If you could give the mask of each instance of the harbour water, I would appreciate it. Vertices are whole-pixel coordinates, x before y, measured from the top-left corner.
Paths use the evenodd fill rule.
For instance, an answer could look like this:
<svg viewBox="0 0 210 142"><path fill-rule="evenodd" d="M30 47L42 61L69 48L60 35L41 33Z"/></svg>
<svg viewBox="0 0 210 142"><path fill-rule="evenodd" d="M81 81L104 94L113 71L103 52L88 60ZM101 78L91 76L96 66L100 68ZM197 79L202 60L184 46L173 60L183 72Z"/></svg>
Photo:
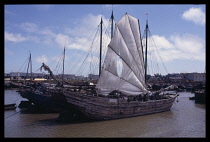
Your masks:
<svg viewBox="0 0 210 142"><path fill-rule="evenodd" d="M89 138L100 138L105 137L112 138L116 137L120 138L124 137L128 138L155 137L171 138L181 137L185 137L189 138L191 137L206 138L206 108L205 104L195 104L194 100L189 100L189 98L195 95L190 92L179 92L178 103L176 99L176 101L173 105L170 111L159 113L135 117L113 120L106 121L86 122L57 122L56 120L60 114L56 113L36 113L19 109L18 107L14 110L4 111L4 138L17 137L23 138L27 137L40 138L50 138L54 137L59 138L72 138L76 137L78 138L82 137ZM4 93L5 97L4 102L6 104L15 103L18 105L22 99L22 98L16 90L5 90Z"/></svg>

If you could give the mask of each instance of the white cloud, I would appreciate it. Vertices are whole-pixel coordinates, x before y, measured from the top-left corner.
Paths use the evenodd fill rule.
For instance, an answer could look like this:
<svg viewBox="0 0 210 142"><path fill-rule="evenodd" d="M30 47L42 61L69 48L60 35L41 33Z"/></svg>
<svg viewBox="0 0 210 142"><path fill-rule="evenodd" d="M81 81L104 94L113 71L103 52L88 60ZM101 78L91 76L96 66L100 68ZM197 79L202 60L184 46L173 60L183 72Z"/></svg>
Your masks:
<svg viewBox="0 0 210 142"><path fill-rule="evenodd" d="M57 34L55 37L55 42L61 47L63 47L69 44L70 44L71 40L71 39L68 35L62 34Z"/></svg>
<svg viewBox="0 0 210 142"><path fill-rule="evenodd" d="M204 41L200 38L194 35L189 34L185 34L181 36L179 35L171 36L170 38L173 42L174 46L178 48L180 51L188 53L193 54L199 53L202 49L203 47L204 49Z"/></svg>
<svg viewBox="0 0 210 142"><path fill-rule="evenodd" d="M27 22L23 23L20 25L22 29L27 31L30 32L37 32L39 30L37 25L33 23L32 23Z"/></svg>
<svg viewBox="0 0 210 142"><path fill-rule="evenodd" d="M23 36L23 35L18 33L18 34L6 32L5 31L4 36L6 41L17 42L32 41L39 42L40 40L38 37L34 36Z"/></svg>
<svg viewBox="0 0 210 142"><path fill-rule="evenodd" d="M103 16L102 15L98 15L88 14L88 15L79 20L79 21L76 27L72 28L66 28L66 31L67 33L73 35L71 36L84 37L88 38L95 30L96 30L98 25L99 25L101 21L101 17L102 17L103 23L103 25L107 26L109 21L109 19L107 19Z"/></svg>
<svg viewBox="0 0 210 142"><path fill-rule="evenodd" d="M71 43L70 41L68 45L67 43L67 48L70 49L76 49L86 51L91 47L89 46L93 46L92 44L95 44L94 46L97 46L96 43L94 42L98 42L98 46L99 48L99 26L102 16L103 24L103 29L107 28L109 20L110 19L107 19L101 15L97 15L89 14L88 15L79 20L78 24L73 28L66 28L65 30L71 39ZM103 35L104 38L108 39L107 35ZM95 41L92 40L94 40L93 38L95 37ZM97 35L96 33L97 31Z"/></svg>
<svg viewBox="0 0 210 142"><path fill-rule="evenodd" d="M66 34L60 33L56 33L51 29L48 27L39 27L37 24L29 22L25 22L21 24L20 23L20 28L27 32L31 35L36 35L34 36L24 36L20 34L10 34L10 36L7 32L5 33L6 37L5 39L11 41L15 42L19 42L29 40L38 42L42 42L47 45L50 45L55 46L55 43L56 44L63 49L64 45L69 49L74 49L86 51L90 48L91 44L92 41L98 25L100 24L101 18L102 16L103 22L103 26L108 26L109 19L107 19L101 15L97 15L89 14L88 15L84 17L79 20L79 24L76 25L76 27L70 29L70 28L65 29ZM99 29L96 38L99 39Z"/></svg>
<svg viewBox="0 0 210 142"><path fill-rule="evenodd" d="M188 34L185 34L181 35L175 35L169 36L171 37L167 39L167 38L161 36L155 35L152 37L154 40L156 47L157 47L160 54L161 58L164 62L169 62L173 60L195 60L204 61L205 59L205 41L198 37L194 35ZM149 53L152 57L154 55L157 59L155 60L160 61L160 59L156 52L152 52L157 50L153 44L152 43L152 47L149 48Z"/></svg>
<svg viewBox="0 0 210 142"><path fill-rule="evenodd" d="M20 34L16 34L5 32L4 34L5 40L15 42L21 42L26 40L28 39Z"/></svg>
<svg viewBox="0 0 210 142"><path fill-rule="evenodd" d="M204 25L205 23L206 16L204 12L203 12L201 8L195 8L193 7L183 13L182 16L183 19L194 22L195 24Z"/></svg>
<svg viewBox="0 0 210 142"><path fill-rule="evenodd" d="M47 63L48 61L48 60L46 56L44 55L41 56L36 58L35 61L38 63L44 63L42 62Z"/></svg>
<svg viewBox="0 0 210 142"><path fill-rule="evenodd" d="M47 45L51 45L50 44L54 45L53 41L54 43L56 36L56 34L47 27L41 28L36 24L34 23L27 22L20 24L21 29L23 29L25 31L29 32L30 34L37 35L35 36L28 37L29 40L33 40L37 42L42 42Z"/></svg>
<svg viewBox="0 0 210 142"><path fill-rule="evenodd" d="M51 31L48 27L42 28L40 28L37 24L33 23L25 22L26 23L22 23L20 26L22 29L28 32L35 33L36 34L45 35L50 37L54 37L57 35Z"/></svg>
<svg viewBox="0 0 210 142"><path fill-rule="evenodd" d="M156 42L154 46L156 45L158 47L162 49L170 49L174 48L174 45L167 40L164 36L153 35L152 37L155 41L159 41L157 42Z"/></svg>

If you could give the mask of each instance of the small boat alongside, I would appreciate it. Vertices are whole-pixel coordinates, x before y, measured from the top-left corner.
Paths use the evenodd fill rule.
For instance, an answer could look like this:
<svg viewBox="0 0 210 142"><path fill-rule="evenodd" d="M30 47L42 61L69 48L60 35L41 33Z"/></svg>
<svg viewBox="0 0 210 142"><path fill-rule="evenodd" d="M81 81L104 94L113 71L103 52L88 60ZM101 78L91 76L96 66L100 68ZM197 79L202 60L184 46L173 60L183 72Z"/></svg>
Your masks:
<svg viewBox="0 0 210 142"><path fill-rule="evenodd" d="M16 104L15 103L13 104L5 104L4 106L4 110L15 110L16 108Z"/></svg>
<svg viewBox="0 0 210 142"><path fill-rule="evenodd" d="M205 104L206 102L206 95L205 90L198 90L196 91L195 92L195 93L193 97L189 97L189 100L195 100L195 103L201 104Z"/></svg>
<svg viewBox="0 0 210 142"><path fill-rule="evenodd" d="M199 91L195 91L195 103L205 104L206 102L206 95L205 90L201 90Z"/></svg>

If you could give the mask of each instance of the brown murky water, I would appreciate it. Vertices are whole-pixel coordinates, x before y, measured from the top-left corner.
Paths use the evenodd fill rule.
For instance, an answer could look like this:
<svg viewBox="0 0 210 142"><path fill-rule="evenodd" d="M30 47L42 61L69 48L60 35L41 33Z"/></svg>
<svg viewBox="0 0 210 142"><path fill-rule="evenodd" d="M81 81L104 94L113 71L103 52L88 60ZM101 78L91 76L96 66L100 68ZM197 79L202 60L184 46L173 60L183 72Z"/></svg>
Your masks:
<svg viewBox="0 0 210 142"><path fill-rule="evenodd" d="M187 92L180 92L179 99L178 97L179 102L175 102L170 111L154 114L135 117L122 119L105 121L89 122L74 122L62 123L55 121L59 114L57 113L37 113L25 112L19 109L7 111L4 112L4 135L7 139L7 137L65 137L69 138L74 137L99 138L104 137L170 137L206 137L206 112L205 105L197 104L188 98L194 96L194 94ZM20 95L14 90L5 90L5 104L14 103L19 104L22 99Z"/></svg>

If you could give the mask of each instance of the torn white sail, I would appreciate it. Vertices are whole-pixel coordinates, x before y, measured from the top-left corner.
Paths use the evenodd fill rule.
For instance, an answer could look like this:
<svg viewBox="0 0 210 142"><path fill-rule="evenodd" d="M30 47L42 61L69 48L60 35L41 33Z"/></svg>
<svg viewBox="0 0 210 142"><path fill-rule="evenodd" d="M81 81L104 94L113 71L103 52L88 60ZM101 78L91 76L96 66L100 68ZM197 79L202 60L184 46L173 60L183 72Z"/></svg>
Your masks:
<svg viewBox="0 0 210 142"><path fill-rule="evenodd" d="M107 95L111 92L115 90L119 91L126 95L136 95L147 92L145 81L145 72L143 58L142 47L140 33L139 23L137 19L133 17L126 13L116 24L114 34L112 39L109 45L102 69L102 71L96 87L102 95Z"/></svg>

